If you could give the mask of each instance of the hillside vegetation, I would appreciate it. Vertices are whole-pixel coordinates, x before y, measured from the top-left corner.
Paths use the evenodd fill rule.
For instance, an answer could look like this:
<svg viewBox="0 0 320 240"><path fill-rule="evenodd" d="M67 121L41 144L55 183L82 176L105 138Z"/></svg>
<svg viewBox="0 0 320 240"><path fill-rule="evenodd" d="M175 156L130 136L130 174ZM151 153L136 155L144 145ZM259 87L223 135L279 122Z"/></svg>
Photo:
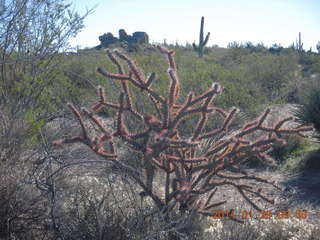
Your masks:
<svg viewBox="0 0 320 240"><path fill-rule="evenodd" d="M62 53L51 60L59 64L50 71L51 82L33 99L34 86L40 85L42 80L41 76L35 79L26 73L20 73L19 80L14 82L10 92L12 100L16 98L33 100L33 108L26 108L26 112L19 117L19 121L23 128L14 128L12 134L24 134L23 141L17 145L7 145L11 153L2 162L3 167L10 166L14 174L7 173L2 175L3 181L8 182L7 174L14 176L24 171L26 175L20 180L12 179L11 191L19 199L29 196L31 200L24 200L24 205L2 215L5 222L7 218L5 214L27 214L27 219L17 216L9 227L10 233L3 229L1 234L19 236L19 231L26 232L32 236L48 231L52 234L64 235L66 239L76 239L84 234L90 239L104 239L105 234L115 234L122 240L126 231L118 229L124 214L108 205L103 204L103 210L96 209L106 195L101 196L100 191L110 192L110 188L114 183L108 178L103 177L106 170L101 171L92 161L90 169L79 166L64 172L60 169L68 166L67 162L74 158L84 162L95 157L85 152L76 149L55 153L50 146L50 142L60 137L70 134L71 122L66 119L72 119L65 105L68 101L77 106L87 106L96 101L96 86L100 85L105 87L108 98L116 102L119 96L119 83L107 80L96 73L96 67L102 67L111 72L116 72L116 68L106 56L105 50L81 50L76 53ZM209 88L214 81L224 86L223 93L215 99L215 105L227 109L235 106L242 110L235 122L235 127L247 120L256 117L268 106L277 106L277 111L288 104L298 104L319 79L320 67L320 55L305 53L301 56L294 48L287 48L274 52L264 46L231 46L227 48L207 48L202 59L190 47L168 46L176 52L177 69L182 84L181 99L185 98L187 93L192 90L198 94ZM166 72L166 59L151 46L142 47L138 51L128 53L146 73L157 72L155 89L162 93L166 92L169 82ZM300 171L306 165L300 162L308 152L318 148L316 143L293 138L287 147L274 150L273 155L283 171ZM35 202L46 202L53 213L45 215L47 207L38 209L38 215L34 215L35 208L27 201L36 201L29 195L37 193L43 196ZM60 172L47 187L41 187L45 178L36 172L39 167L49 173L55 170ZM124 183L124 189L115 191L121 195L114 199L115 203L130 196L136 199L135 192L128 191L132 183ZM149 110L143 98L138 93L133 101L139 109ZM15 188L28 178L35 179L41 183L25 183L23 192ZM45 224L38 230L32 230L26 224L30 223L37 224L45 218ZM128 231L132 231L132 218L138 220L141 216L132 216L124 223ZM187 136L195 121L185 122L184 132ZM102 233L98 230L107 219L113 223ZM117 113L113 110L100 112L101 116L109 117ZM11 195L2 195L8 197L1 200L8 204L8 212L12 203ZM92 176L100 181L95 184L91 183L85 176ZM48 224L56 224L56 229L46 230ZM69 231L58 224L71 224ZM54 201L65 204L64 208L54 205ZM113 217L106 215L106 211L115 211ZM101 219L93 215L97 211L101 211ZM21 156L27 152L31 155L26 160ZM3 105L3 111L10 109L10 105ZM212 120L211 125L218 125L217 120ZM137 199L131 211L136 211ZM58 187L54 190L50 189L53 183ZM74 180L78 182L77 189L73 185ZM147 231L163 231L151 228ZM53 194L63 194L58 198ZM71 200L71 195L79 199ZM92 194L90 189L97 189ZM73 204L78 201L79 207ZM134 161L139 164L139 158ZM55 223L58 218L61 223ZM105 180L107 185L102 185ZM102 234L100 238L97 234ZM47 169L51 166L52 170Z"/></svg>
<svg viewBox="0 0 320 240"><path fill-rule="evenodd" d="M232 42L225 49L217 46L201 48L201 54L195 52L191 45L185 46L163 44L164 49L148 44L141 44L129 49L122 45L110 45L111 50L117 49L135 62L149 78L154 92L171 99L171 105L166 102L161 104L168 107L168 119L178 115L175 108L183 112L184 99L189 99L189 104L204 91L208 93L196 103L212 100L223 118L214 116L208 120L206 114L210 109L200 107L201 121L191 113L180 119L178 133L168 131L169 127L154 118L161 101L155 103L156 107L150 104L151 94L146 94L142 85L131 89L131 97L125 110L142 113L143 118L136 117L150 129L137 137L128 134L129 138L146 136L146 144L151 137L155 143L149 148L138 145L138 151L132 151L123 123L133 132L141 132L144 126L137 124L137 119L121 115L124 111L123 99L129 95L121 94L121 89L126 87L118 81L107 79L97 72L98 67L112 73L131 70L128 63L122 70L107 57L106 49L84 49L73 52L68 51L68 40L83 28L83 20L91 11L82 16L69 10L70 6L62 1L25 1L13 1L7 6L5 15L0 15L0 177L0 239L208 239L213 236L220 240L233 239L297 239L316 239L319 235L319 192L316 188L319 184L320 165L319 160L319 143L316 138L319 133L320 119L319 101L320 97L320 54L293 47L285 48L275 44L271 48L260 44ZM246 169L262 182L271 184L268 189L275 200L261 197L269 203L278 200L272 210L306 207L313 215L307 222L290 220L285 223L288 232L281 231L281 222L270 220L267 229L261 222L249 221L243 225L196 216L183 201L184 197L194 203L192 197L184 193L191 189L186 175L182 181L166 177L174 172L176 178L180 177L176 165L169 165L168 175L158 169L154 173L156 188L154 192L143 189L131 175L121 167L122 163L139 173L146 167L141 158L155 151L157 142L172 143L191 159L202 163L209 158L193 158L194 153L204 154L220 140L225 141L230 135L224 134L198 142L194 152L195 144L183 140L191 137L196 139L202 131L206 132L224 125L230 133L254 119L264 120L272 125L294 114L300 119L285 126L291 129L301 124L314 126L315 130L309 139L293 134L301 132L295 128L285 136L270 138L264 143L262 127L257 122L251 123L243 131L257 124L258 131L250 137L257 140L256 148L273 143L279 144L269 153L278 165L267 167L253 154L263 150L257 148L242 168L231 164L224 169L232 173ZM101 130L104 135L91 142L86 138L79 136L79 110L104 99L103 88L108 101L120 104L112 109L99 109L97 116L103 119L101 123L87 129L89 135ZM219 201L230 200L228 207L250 209L245 200L239 200L243 195L224 187L218 193L218 197L209 196L205 208L220 207L220 203L208 205L211 199ZM108 161L95 153L109 155L101 150L103 140L120 137L111 144L110 151L114 148L120 149L117 161ZM215 158L229 156L236 149L231 140L231 147L213 152ZM162 151L158 158L163 161L163 156L177 162L177 151L173 146L168 152ZM270 187L275 183L270 180L276 180L287 190L280 193ZM179 209L170 208L167 197L181 202ZM167 206L160 211L157 207L162 206L156 197L164 195ZM173 53L165 48L175 51L176 66L172 62L168 72L168 60ZM172 194L158 187L165 184L172 181ZM249 185L257 189L254 200L261 196L260 182ZM89 148L79 144L57 147L62 143L79 141L87 144ZM170 71L179 76L180 83L175 85ZM237 146L248 144L248 140L240 139ZM112 136L108 136L105 130L117 130ZM178 187L187 189L176 194L173 190ZM181 170L192 171L192 167L181 166ZM278 135L287 130L274 128ZM261 152L260 157L274 162ZM284 148L282 138L287 137L287 144ZM240 154L233 155L234 159L244 157ZM202 191L195 191L197 196L201 195Z"/></svg>

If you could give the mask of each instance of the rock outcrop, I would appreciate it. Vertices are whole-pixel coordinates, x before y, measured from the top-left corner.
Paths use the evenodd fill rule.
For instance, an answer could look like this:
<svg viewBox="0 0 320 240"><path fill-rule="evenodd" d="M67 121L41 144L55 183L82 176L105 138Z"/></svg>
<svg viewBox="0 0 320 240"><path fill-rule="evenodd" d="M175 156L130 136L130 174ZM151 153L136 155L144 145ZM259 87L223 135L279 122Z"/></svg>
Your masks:
<svg viewBox="0 0 320 240"><path fill-rule="evenodd" d="M105 48L112 44L119 43L124 43L129 46L132 46L136 44L148 44L149 42L149 37L147 33L145 32L134 32L131 37L131 35L128 35L124 29L120 29L119 32L119 38L113 36L113 34L109 32L110 33L104 33L103 35L99 36L99 41L100 39L101 44L96 47L96 49L99 49L103 47Z"/></svg>
<svg viewBox="0 0 320 240"><path fill-rule="evenodd" d="M133 42L138 43L149 43L149 39L148 35L144 32L134 32L132 36L132 38Z"/></svg>
<svg viewBox="0 0 320 240"><path fill-rule="evenodd" d="M99 39L101 43L100 45L103 47L108 47L108 45L113 44L119 42L119 39L113 36L112 33L108 33L106 34L106 33L104 34L100 36L99 35Z"/></svg>

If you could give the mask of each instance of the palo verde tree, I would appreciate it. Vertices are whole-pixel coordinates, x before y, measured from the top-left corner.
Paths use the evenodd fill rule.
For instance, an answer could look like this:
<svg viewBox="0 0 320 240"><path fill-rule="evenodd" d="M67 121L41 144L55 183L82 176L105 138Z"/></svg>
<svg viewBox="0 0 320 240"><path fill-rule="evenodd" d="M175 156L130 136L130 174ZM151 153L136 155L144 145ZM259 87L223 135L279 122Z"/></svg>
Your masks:
<svg viewBox="0 0 320 240"><path fill-rule="evenodd" d="M3 1L2 11L0 13L0 84L1 90L0 103L10 103L20 109L25 108L31 104L36 105L39 97L45 88L52 83L54 76L53 71L57 65L57 61L53 61L58 57L58 54L69 49L69 40L77 35L84 26L83 21L92 10L88 10L84 15L80 15L71 9L71 5L64 0L43 0L39 1L35 0L15 0L11 1ZM28 91L28 87L32 87L32 91Z"/></svg>
<svg viewBox="0 0 320 240"><path fill-rule="evenodd" d="M75 37L84 26L83 21L92 10L88 10L84 15L80 15L71 9L72 6L64 0L52 1L54 0L15 0L11 1L4 1L0 13L0 102L1 108L13 115L8 118L16 118L16 114L20 116L20 120L27 119L37 129L44 119L53 118L53 110L59 111L54 106L53 98L58 96L57 94L60 82L65 80L62 75L57 69L62 63L63 52L70 49L69 42L70 38Z"/></svg>
<svg viewBox="0 0 320 240"><path fill-rule="evenodd" d="M252 194L263 200L272 204L274 200L266 196L262 188L255 189L252 182L271 185L279 189L275 182L248 173L240 166L251 157L256 157L268 165L275 165L274 161L268 154L274 145L286 145L286 135L297 134L301 136L303 132L312 130L312 127L304 126L293 128L288 128L283 125L293 118L283 119L273 125L267 125L265 121L270 112L269 108L255 120L248 122L237 131L231 133L229 127L239 110L235 108L225 110L212 104L215 98L224 90L220 84L215 83L206 91L200 94L189 92L185 100L181 99L180 91L183 80L179 79L173 51L158 45L158 50L167 58L169 67L167 72L170 83L165 95L160 94L154 89L158 79L154 72L147 77L134 61L120 51L107 49L107 55L117 68L118 73L112 73L100 68L96 70L106 78L122 83L117 103L107 99L107 93L103 87L97 87L99 99L90 109L84 108L80 110L70 103L68 105L81 127L80 135L56 140L52 143L56 146L63 144L83 144L100 156L127 174L142 190L141 195L150 197L158 208L169 215L171 211L190 212L207 215L213 215L212 211L215 207L225 204L227 201L214 201L213 197L219 187L227 185L234 187L257 211L262 209L248 196ZM122 141L132 150L140 153L143 168L142 172L119 160L118 141ZM114 119L114 129L107 128L96 113L101 108L113 109L117 113ZM140 90L137 94L145 94L154 110L147 109L137 109L133 101L132 88ZM198 120L191 135L184 136L181 121L198 115ZM221 126L215 129L210 128L208 118L216 113L222 120ZM155 181L155 171L163 172L163 186ZM252 135L258 131L265 133L261 137L252 141ZM128 118L136 120L136 125L134 129L128 125ZM213 143L205 148L201 147L202 143L210 138ZM163 191L156 191L159 187Z"/></svg>
<svg viewBox="0 0 320 240"><path fill-rule="evenodd" d="M26 179L32 170L32 162L26 160L35 153L35 149L28 148L26 152L26 145L30 145L30 140L34 129L39 130L42 119L48 118L52 111L47 107L51 102L51 96L56 96L57 92L54 88L61 83L61 74L59 77L57 69L61 63L59 60L63 51L66 51L69 47L68 41L73 37L84 27L83 20L92 10L87 11L84 15L80 15L71 9L71 5L64 0L12 0L8 1L0 1L0 134L0 193L1 210L0 215L0 239L19 239L23 238L34 239L42 238L26 234L33 231L40 225L42 217L37 208L37 202L44 198L36 198L36 194L31 192Z"/></svg>

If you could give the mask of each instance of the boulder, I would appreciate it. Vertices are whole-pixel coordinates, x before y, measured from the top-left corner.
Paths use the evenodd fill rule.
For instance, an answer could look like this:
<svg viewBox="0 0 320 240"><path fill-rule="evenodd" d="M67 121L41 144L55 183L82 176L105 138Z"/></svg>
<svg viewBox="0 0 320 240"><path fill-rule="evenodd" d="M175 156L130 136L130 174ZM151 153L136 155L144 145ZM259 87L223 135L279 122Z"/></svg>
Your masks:
<svg viewBox="0 0 320 240"><path fill-rule="evenodd" d="M99 39L100 41L102 46L107 47L111 44L113 44L119 42L119 39L113 36L112 33L108 33L106 34L106 33L104 34L100 36L99 35Z"/></svg>
<svg viewBox="0 0 320 240"><path fill-rule="evenodd" d="M148 44L149 42L149 38L146 32L134 32L132 36L133 40L133 42L138 43L144 43Z"/></svg>
<svg viewBox="0 0 320 240"><path fill-rule="evenodd" d="M129 37L129 36L124 29L120 29L119 32L119 40L122 41L128 41Z"/></svg>

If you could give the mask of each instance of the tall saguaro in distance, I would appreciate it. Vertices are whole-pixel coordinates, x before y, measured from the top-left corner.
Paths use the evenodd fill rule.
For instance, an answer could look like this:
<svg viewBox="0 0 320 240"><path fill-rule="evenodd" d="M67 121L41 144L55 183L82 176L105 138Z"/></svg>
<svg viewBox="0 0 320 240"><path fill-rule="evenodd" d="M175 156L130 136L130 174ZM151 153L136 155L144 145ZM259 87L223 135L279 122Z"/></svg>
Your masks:
<svg viewBox="0 0 320 240"><path fill-rule="evenodd" d="M201 57L202 57L204 52L204 48L208 41L210 36L210 32L208 32L204 40L204 35L203 31L204 27L204 19L203 15L201 19L200 34L199 39L199 43L198 47L195 43L193 43L193 47L196 52L198 52L200 58Z"/></svg>
<svg viewBox="0 0 320 240"><path fill-rule="evenodd" d="M296 47L300 55L303 51L303 44L301 38L301 32L299 32L299 37L297 41L296 42Z"/></svg>

